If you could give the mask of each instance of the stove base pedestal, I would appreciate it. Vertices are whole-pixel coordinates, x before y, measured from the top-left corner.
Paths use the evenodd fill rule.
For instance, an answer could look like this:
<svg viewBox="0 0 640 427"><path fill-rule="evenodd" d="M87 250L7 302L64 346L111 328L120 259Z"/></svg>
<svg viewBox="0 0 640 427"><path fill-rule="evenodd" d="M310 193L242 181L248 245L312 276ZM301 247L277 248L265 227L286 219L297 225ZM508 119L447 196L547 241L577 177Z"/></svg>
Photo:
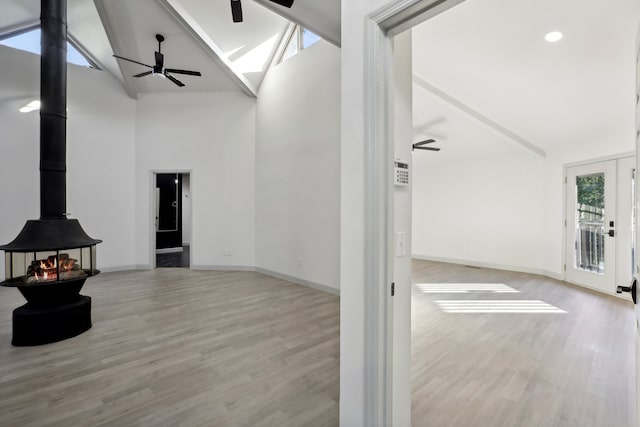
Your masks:
<svg viewBox="0 0 640 427"><path fill-rule="evenodd" d="M18 308L13 311L13 332L12 345L17 346L33 346L47 344L60 341L77 336L91 328L91 297L79 295L77 299L71 302L47 307L41 307L28 303Z"/></svg>

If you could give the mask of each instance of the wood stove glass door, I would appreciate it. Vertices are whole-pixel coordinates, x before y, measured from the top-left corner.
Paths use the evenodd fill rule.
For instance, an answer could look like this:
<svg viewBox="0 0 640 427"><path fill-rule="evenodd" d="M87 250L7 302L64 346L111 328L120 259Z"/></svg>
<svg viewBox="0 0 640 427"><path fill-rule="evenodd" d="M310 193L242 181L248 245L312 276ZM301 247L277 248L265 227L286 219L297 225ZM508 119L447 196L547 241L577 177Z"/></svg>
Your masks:
<svg viewBox="0 0 640 427"><path fill-rule="evenodd" d="M156 209L156 249L178 248L182 248L182 175L174 173L158 173L156 176L156 199L155 203Z"/></svg>

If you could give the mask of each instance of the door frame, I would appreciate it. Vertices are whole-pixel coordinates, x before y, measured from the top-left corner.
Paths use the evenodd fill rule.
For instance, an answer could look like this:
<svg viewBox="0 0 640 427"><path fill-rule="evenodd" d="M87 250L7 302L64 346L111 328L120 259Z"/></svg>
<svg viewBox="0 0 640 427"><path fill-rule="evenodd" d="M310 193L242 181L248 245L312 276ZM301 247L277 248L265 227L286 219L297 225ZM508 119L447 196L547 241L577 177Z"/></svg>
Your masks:
<svg viewBox="0 0 640 427"><path fill-rule="evenodd" d="M189 196L192 207L190 215L191 227L189 238L190 245L189 264L189 269L191 269L193 264L193 231L194 227L193 220L193 171L189 169L152 169L149 173L149 189L148 193L149 197L147 218L149 222L148 231L149 229L149 247L148 251L150 262L149 264L152 270L156 268L156 241L155 218L155 204L156 174L188 174L190 178L190 192ZM184 219L182 216L181 220L184 224ZM182 239L184 242L184 234Z"/></svg>
<svg viewBox="0 0 640 427"><path fill-rule="evenodd" d="M392 396L394 343L393 336L394 327L390 287L393 280L393 270L394 192L392 170L394 159L394 108L393 39L396 35L465 1L461 0L396 0L369 14L365 22L364 81L364 132L365 136L364 169L365 244L364 249L364 325L365 361L364 371L365 389L363 406L365 424L369 426L392 425L393 400ZM410 342L400 344L410 346Z"/></svg>
<svg viewBox="0 0 640 427"><path fill-rule="evenodd" d="M568 163L563 165L563 180L562 203L562 214L560 223L560 227L562 234L562 249L561 264L562 270L561 279L566 282L566 271L567 259L566 255L567 239L567 232L566 227L568 214L566 205L568 188L567 177L567 172L569 168L588 165L613 160L617 160L628 157L635 157L636 153L632 151L612 155L599 157L581 161ZM621 296L614 293L609 293L609 295L613 295L625 298Z"/></svg>

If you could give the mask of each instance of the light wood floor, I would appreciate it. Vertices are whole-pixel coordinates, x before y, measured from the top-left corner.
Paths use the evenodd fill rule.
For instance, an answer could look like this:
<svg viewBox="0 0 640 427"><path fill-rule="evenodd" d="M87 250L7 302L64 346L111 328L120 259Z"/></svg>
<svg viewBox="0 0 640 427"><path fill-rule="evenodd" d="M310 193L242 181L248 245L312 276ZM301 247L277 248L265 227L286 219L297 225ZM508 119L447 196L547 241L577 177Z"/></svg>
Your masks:
<svg viewBox="0 0 640 427"><path fill-rule="evenodd" d="M185 269L159 269L154 271L103 274L87 281L82 293L93 297L93 328L79 336L59 343L29 348L11 347L11 311L25 301L15 289L0 288L0 426L200 426L334 426L338 425L339 359L339 299L335 296L255 273L245 272L196 272Z"/></svg>
<svg viewBox="0 0 640 427"><path fill-rule="evenodd" d="M414 280L412 302L412 376L413 380L412 427L520 426L635 427L635 338L633 306L628 302L538 276L414 260ZM476 300L540 300L563 310L567 313L473 313L457 314L444 312L440 307L446 304L446 300L463 300L462 304L476 304L463 301ZM474 291L470 293L449 293L453 283L502 283L521 293L491 293ZM424 293L425 283L448 283L441 293Z"/></svg>
<svg viewBox="0 0 640 427"><path fill-rule="evenodd" d="M196 272L185 269L159 269L154 271L102 274L88 281L83 293L93 296L93 328L85 334L63 342L32 348L11 347L11 310L24 302L15 289L0 288L0 426L10 426L284 426L299 427L338 426L339 363L339 298L252 272ZM413 295L413 380L412 427L571 426L633 427L635 386L633 311L630 303L537 276L427 262L415 260ZM565 314L499 313L452 314L441 311L438 300L540 300L564 310ZM424 293L418 288L421 283L503 283L521 293Z"/></svg>

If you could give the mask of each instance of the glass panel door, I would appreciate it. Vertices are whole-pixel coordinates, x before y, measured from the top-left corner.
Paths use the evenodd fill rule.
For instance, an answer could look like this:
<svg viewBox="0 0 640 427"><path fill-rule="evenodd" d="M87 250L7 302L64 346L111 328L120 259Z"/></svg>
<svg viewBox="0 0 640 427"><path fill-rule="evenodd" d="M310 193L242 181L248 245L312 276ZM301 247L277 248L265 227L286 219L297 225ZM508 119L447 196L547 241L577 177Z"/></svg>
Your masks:
<svg viewBox="0 0 640 427"><path fill-rule="evenodd" d="M567 211L566 236L566 280L572 282L610 293L615 292L616 266L616 161L605 162L569 168L567 170Z"/></svg>

